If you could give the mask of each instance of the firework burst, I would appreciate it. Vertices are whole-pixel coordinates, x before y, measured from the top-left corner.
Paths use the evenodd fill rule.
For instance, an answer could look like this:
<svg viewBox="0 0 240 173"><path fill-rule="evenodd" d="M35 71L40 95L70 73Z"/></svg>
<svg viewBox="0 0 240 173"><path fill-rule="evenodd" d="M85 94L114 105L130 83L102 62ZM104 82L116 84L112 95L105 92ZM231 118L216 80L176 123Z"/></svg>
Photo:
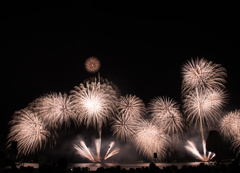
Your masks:
<svg viewBox="0 0 240 173"><path fill-rule="evenodd" d="M138 125L138 121L137 120L142 117L143 118L146 112L145 105L141 99L135 96L129 95L124 96L126 97L121 96L119 100L118 106L117 111L118 109L118 113L116 117L112 118L112 123L111 121L112 127L113 135L115 135L123 141L125 141L133 136L135 132L136 126Z"/></svg>
<svg viewBox="0 0 240 173"><path fill-rule="evenodd" d="M221 119L220 124L220 130L221 134L226 138L224 139L230 140L232 144L232 147L234 150L235 151L239 148L240 144L240 111L238 110L236 110L229 113L223 118ZM238 151L237 154L238 155L240 151Z"/></svg>
<svg viewBox="0 0 240 173"><path fill-rule="evenodd" d="M85 69L90 73L94 73L98 71L100 69L101 65L101 64L97 57L92 56L90 57L87 59L86 58L85 65Z"/></svg>
<svg viewBox="0 0 240 173"><path fill-rule="evenodd" d="M141 154L142 152L144 156L146 156L149 160L153 160L153 153L157 153L158 157L159 160L163 159L166 155L166 150L170 145L170 143L171 141L169 136L165 134L163 130L157 126L152 123L145 120L142 120L139 124L137 131L133 138L134 143Z"/></svg>
<svg viewBox="0 0 240 173"><path fill-rule="evenodd" d="M221 108L225 105L226 101L226 95L224 91L220 89L212 89L204 90L200 89L202 90L192 91L190 92L183 101L184 104L183 107L185 109L185 113L187 116L187 121L189 121L191 125L192 124L194 123L196 128L198 124L202 128L206 125L204 124L206 124L208 128L211 124L212 125L218 121L220 117Z"/></svg>
<svg viewBox="0 0 240 173"><path fill-rule="evenodd" d="M34 154L36 150L40 149L44 147L47 141L47 139L50 135L50 133L45 127L45 125L39 117L34 113L30 110L26 109L22 109L20 110L15 112L12 119L9 123L11 125L10 130L10 132L8 136L8 147L10 147L10 143L13 141L17 141L17 144L18 154L28 155L30 154Z"/></svg>
<svg viewBox="0 0 240 173"><path fill-rule="evenodd" d="M134 95L127 95L124 97L122 96L120 97L118 107L119 115L127 117L144 117L144 116L146 112L145 105L143 101L138 97L137 97Z"/></svg>
<svg viewBox="0 0 240 173"><path fill-rule="evenodd" d="M99 84L101 83L100 82L90 82L92 83L86 82L86 87L82 84L78 85L80 86L75 86L75 90L69 91L71 92L71 96L72 102L74 105L74 109L78 115L79 119L79 121L84 121L87 126L91 125L94 127L98 127L96 128L101 129L102 124L106 123L108 118L114 113L116 105L116 97L115 92L110 85L103 83L105 84Z"/></svg>
<svg viewBox="0 0 240 173"><path fill-rule="evenodd" d="M165 132L166 133L170 135L177 134L182 135L183 133L184 124L183 117L180 111L179 106L177 103L168 97L158 97L150 101L148 109L148 112L150 112L150 117L151 117L153 122L154 122L160 127L162 127Z"/></svg>
<svg viewBox="0 0 240 173"><path fill-rule="evenodd" d="M227 76L226 69L219 64L214 64L212 61L208 62L206 59L202 58L199 61L198 57L195 61L192 59L185 64L183 65L182 70L183 79L182 84L182 93L184 94L191 90L196 88L200 89L202 88L211 89L217 87L225 88L224 84L226 83L225 77Z"/></svg>
<svg viewBox="0 0 240 173"><path fill-rule="evenodd" d="M61 128L64 123L65 123L65 127L69 127L72 119L77 125L76 115L73 110L73 105L71 102L69 97L64 93L65 94L58 93L60 94L54 93L50 93L52 94L47 94L37 99L31 104L30 103L30 107L34 109L48 126L53 129L54 128Z"/></svg>

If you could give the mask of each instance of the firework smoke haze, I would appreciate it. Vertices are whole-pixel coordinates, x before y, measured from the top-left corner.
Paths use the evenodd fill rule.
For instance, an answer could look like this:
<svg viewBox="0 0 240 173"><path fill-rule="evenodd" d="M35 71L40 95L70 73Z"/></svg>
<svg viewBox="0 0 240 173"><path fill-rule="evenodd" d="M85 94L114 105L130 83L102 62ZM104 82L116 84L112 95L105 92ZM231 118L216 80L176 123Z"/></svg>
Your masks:
<svg viewBox="0 0 240 173"><path fill-rule="evenodd" d="M46 141L47 143L47 139L50 135L50 133L45 127L45 125L39 117L30 110L26 109L22 109L20 110L15 112L12 119L9 123L11 125L10 129L10 133L8 135L8 147L10 147L10 143L13 141L17 141L17 144L18 154L28 155L30 154L34 154L37 150L42 148L45 147Z"/></svg>
<svg viewBox="0 0 240 173"><path fill-rule="evenodd" d="M214 124L215 123L219 120L222 107L225 105L226 101L226 94L223 90L219 89L201 89L196 91L192 91L187 95L186 95L184 100L183 101L184 104L183 107L187 116L187 121L191 124L195 124L195 128L199 125L201 126L199 127L204 127L206 124L208 128L209 126Z"/></svg>
<svg viewBox="0 0 240 173"><path fill-rule="evenodd" d="M97 57L92 56L90 57L87 59L86 58L85 65L85 69L90 73L94 73L98 71L100 69L101 65L101 64Z"/></svg>
<svg viewBox="0 0 240 173"><path fill-rule="evenodd" d="M150 160L153 160L153 153L157 153L159 161L160 160L162 160L166 155L166 151L168 147L169 147L171 142L170 137L166 134L165 134L163 130L154 124L150 122L145 120L141 120L141 122L139 122L139 125L136 133L133 138L134 143L136 146L137 150L145 156Z"/></svg>
<svg viewBox="0 0 240 173"><path fill-rule="evenodd" d="M239 110L235 110L235 111L230 112L224 117L220 120L220 131L222 135L223 135L226 140L230 140L232 145L233 149L236 150L240 147L240 112ZM237 153L238 155L240 151L238 151Z"/></svg>
<svg viewBox="0 0 240 173"><path fill-rule="evenodd" d="M219 64L214 64L212 61L208 62L206 59L202 58L199 61L199 58L196 58L195 61L192 59L185 64L183 65L182 70L183 79L182 84L182 94L184 95L193 89L197 88L199 89L203 88L204 89L211 89L216 87L225 88L224 84L226 83L226 79L225 79L227 76L226 69Z"/></svg>
<svg viewBox="0 0 240 173"><path fill-rule="evenodd" d="M145 116L146 110L144 102L139 98L134 95L135 96L129 95L125 95L127 96L121 96L118 103L118 107L117 108L118 112L117 116L112 118L112 123L111 121L112 127L113 135L115 135L123 141L125 141L133 136L135 132L136 127L138 124L137 119L142 118Z"/></svg>
<svg viewBox="0 0 240 173"><path fill-rule="evenodd" d="M78 115L79 121L84 121L87 127L92 126L101 130L102 124L106 124L108 118L114 113L116 105L116 96L115 92L111 86L107 84L99 84L101 83L96 81L91 83L87 82L85 87L82 83L78 86L73 87L75 90L70 91L71 93L71 98L72 102L74 105L74 109Z"/></svg>
<svg viewBox="0 0 240 173"><path fill-rule="evenodd" d="M77 125L76 115L73 110L73 105L70 100L70 99L65 92L64 94L58 93L60 94L54 93L50 93L52 94L47 94L41 97L36 99L31 105L30 103L30 108L31 108L38 113L38 114L49 127L53 129L57 128L61 128L64 123L65 123L65 128L70 126L71 120L73 120Z"/></svg>
<svg viewBox="0 0 240 173"><path fill-rule="evenodd" d="M182 135L183 133L184 124L183 117L179 109L179 105L172 99L171 99L168 97L158 97L156 98L151 100L149 104L148 111L150 114L151 119L152 117L152 122L156 123L159 127L162 127L166 134L167 133L169 135L177 134Z"/></svg>

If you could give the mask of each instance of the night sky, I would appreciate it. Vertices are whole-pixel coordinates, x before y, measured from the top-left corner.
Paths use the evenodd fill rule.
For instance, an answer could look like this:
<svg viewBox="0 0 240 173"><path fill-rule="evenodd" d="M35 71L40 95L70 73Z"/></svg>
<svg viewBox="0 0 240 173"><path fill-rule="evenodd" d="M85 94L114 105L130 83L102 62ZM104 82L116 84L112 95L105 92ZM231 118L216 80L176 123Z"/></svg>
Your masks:
<svg viewBox="0 0 240 173"><path fill-rule="evenodd" d="M85 80L94 75L87 72L84 67L85 60L91 56L97 56L101 62L100 75L117 85L122 95L131 94L138 96L147 104L152 99L157 96L169 96L181 105L181 66L190 58L203 57L226 68L228 74L226 87L229 95L229 100L225 110L229 111L240 109L239 72L239 30L237 16L233 3L230 7L220 4L213 6L206 5L205 7L196 6L180 8L179 4L168 6L161 4L145 4L89 3L85 2L77 4L71 2L65 3L40 4L34 3L1 4L1 48L0 52L1 62L2 108L0 125L1 129L1 150L5 149L6 138L9 128L8 124L14 111L24 108L37 97L52 92L68 92Z"/></svg>

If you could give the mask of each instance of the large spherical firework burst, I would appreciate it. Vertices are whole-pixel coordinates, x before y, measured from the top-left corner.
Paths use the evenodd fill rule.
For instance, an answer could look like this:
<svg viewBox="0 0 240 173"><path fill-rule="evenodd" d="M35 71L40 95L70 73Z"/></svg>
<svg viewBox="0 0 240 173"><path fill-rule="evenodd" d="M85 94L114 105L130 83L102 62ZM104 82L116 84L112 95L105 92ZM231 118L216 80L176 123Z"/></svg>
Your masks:
<svg viewBox="0 0 240 173"><path fill-rule="evenodd" d="M30 110L26 109L22 109L20 110L15 112L12 119L9 123L11 125L10 130L10 132L8 136L8 140L9 146L12 141L17 141L17 145L18 153L21 154L26 155L35 153L36 150L40 149L46 145L47 139L50 135L49 131L45 128L45 125L39 117L34 113Z"/></svg>
<svg viewBox="0 0 240 173"><path fill-rule="evenodd" d="M70 91L71 93L71 98L74 105L74 109L78 115L80 119L78 120L82 121L83 120L87 126L91 125L95 127L101 128L102 124L107 122L107 120L111 114L113 114L115 110L116 98L115 92L110 85L106 84L100 84L100 82L86 82L86 87L82 84L78 85L80 86L75 86L75 90Z"/></svg>
<svg viewBox="0 0 240 173"><path fill-rule="evenodd" d="M139 98L134 95L135 96L129 95L125 95L127 96L121 96L118 103L118 107L117 108L118 112L117 116L112 119L112 126L113 134L115 135L123 141L125 141L133 136L135 132L135 129L138 124L137 119L138 119L145 116L146 110L144 102Z"/></svg>
<svg viewBox="0 0 240 173"><path fill-rule="evenodd" d="M87 59L86 59L85 63L85 67L88 72L93 73L97 72L100 68L101 64L97 57L92 56L90 57Z"/></svg>
<svg viewBox="0 0 240 173"><path fill-rule="evenodd" d="M30 105L39 115L47 125L51 128L61 128L64 123L65 123L65 127L69 127L72 119L73 120L77 124L76 115L73 110L73 105L70 100L66 93L62 94L61 93L57 94L58 93L50 93L52 94L47 94L37 99L31 104Z"/></svg>
<svg viewBox="0 0 240 173"><path fill-rule="evenodd" d="M233 149L236 150L239 148L240 144L240 111L238 110L236 110L229 113L223 118L220 121L220 131L222 134L226 139L231 141ZM239 151L236 153L239 154Z"/></svg>
<svg viewBox="0 0 240 173"><path fill-rule="evenodd" d="M192 124L194 123L196 128L199 124L201 128L202 127L206 125L208 127L219 121L221 110L221 108L225 105L226 101L226 95L224 91L220 89L201 89L199 90L190 92L183 101L184 104L183 107L185 109L185 113L187 116L187 121L189 121L191 125Z"/></svg>
<svg viewBox="0 0 240 173"><path fill-rule="evenodd" d="M146 156L149 160L153 160L153 153L157 153L158 157L159 160L163 160L166 155L167 148L170 146L170 137L164 133L164 132L161 128L157 126L152 123L145 120L141 120L138 127L137 132L134 136L133 139L134 143L141 154L142 152L144 156Z"/></svg>
<svg viewBox="0 0 240 173"><path fill-rule="evenodd" d="M206 88L211 89L217 87L225 88L224 84L227 83L225 79L227 75L226 73L226 69L219 64L214 64L212 61L208 62L206 59L202 58L199 61L198 57L195 61L192 59L185 64L183 65L182 70L183 79L182 84L182 92L185 93L195 88Z"/></svg>
<svg viewBox="0 0 240 173"><path fill-rule="evenodd" d="M148 109L149 112L153 122L154 122L160 127L162 127L165 132L170 135L179 134L180 136L183 132L184 124L183 117L180 111L179 106L174 100L169 98L170 97L158 97L150 101Z"/></svg>

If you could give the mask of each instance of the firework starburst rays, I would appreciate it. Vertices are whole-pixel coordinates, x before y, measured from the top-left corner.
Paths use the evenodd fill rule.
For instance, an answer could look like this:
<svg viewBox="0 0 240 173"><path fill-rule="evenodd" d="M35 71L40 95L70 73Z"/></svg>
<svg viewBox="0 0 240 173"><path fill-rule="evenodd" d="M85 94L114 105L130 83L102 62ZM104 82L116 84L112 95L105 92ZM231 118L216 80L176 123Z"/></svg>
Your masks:
<svg viewBox="0 0 240 173"><path fill-rule="evenodd" d="M236 110L229 113L223 118L221 119L220 124L220 131L226 139L231 141L232 147L235 151L240 147L240 111L238 110ZM239 152L238 150L237 155L240 154L240 150Z"/></svg>
<svg viewBox="0 0 240 173"><path fill-rule="evenodd" d="M91 125L100 129L101 129L102 124L105 124L110 115L114 113L116 105L116 97L115 92L110 85L104 84L100 84L100 82L86 82L86 87L82 84L79 85L74 88L76 89L71 91L71 98L74 105L74 109L78 115L79 119L79 121L84 121L84 122L87 126Z"/></svg>
<svg viewBox="0 0 240 173"><path fill-rule="evenodd" d="M131 117L137 117L144 116L144 115L146 112L145 105L143 101L139 98L134 95L126 95L125 97L121 96L119 100L118 108L119 114L120 116Z"/></svg>
<svg viewBox="0 0 240 173"><path fill-rule="evenodd" d="M187 115L187 119L190 123L191 124L195 123L195 127L197 127L197 125L203 126L207 125L207 127L208 127L218 121L220 117L221 109L225 104L226 102L226 95L224 91L220 89L203 90L201 89L202 90L193 91L189 93L183 101L184 103L185 114Z"/></svg>
<svg viewBox="0 0 240 173"><path fill-rule="evenodd" d="M202 58L199 61L198 57L195 61L192 59L185 64L183 65L182 70L183 77L182 86L182 93L184 94L195 88L202 88L211 89L216 87L225 88L224 84L226 83L226 75L227 77L226 69L219 64L214 64L212 61L208 62L206 59Z"/></svg>
<svg viewBox="0 0 240 173"><path fill-rule="evenodd" d="M9 123L11 125L10 132L8 136L8 142L10 146L11 141L17 141L17 145L18 153L21 154L25 155L34 154L36 150L40 149L44 147L47 141L47 139L50 135L50 132L45 128L45 124L39 118L39 117L30 110L26 109L21 109L20 111L16 111L12 119Z"/></svg>
<svg viewBox="0 0 240 173"><path fill-rule="evenodd" d="M166 150L169 145L170 147L170 137L164 133L164 131L160 128L152 123L145 120L142 120L138 127L137 132L134 136L133 140L136 146L140 153L142 152L144 156L146 156L149 160L153 159L153 153L157 153L158 155L158 159L160 160L164 158L166 154Z"/></svg>
<svg viewBox="0 0 240 173"><path fill-rule="evenodd" d="M94 73L97 72L100 68L101 64L97 57L92 56L90 57L88 59L87 58L85 62L85 66L86 70L90 73Z"/></svg>
<svg viewBox="0 0 240 173"><path fill-rule="evenodd" d="M134 95L135 96L129 95L124 96L126 97L121 96L118 103L118 108L117 106L118 113L116 117L113 117L112 122L112 127L113 135L115 135L123 141L125 141L132 137L134 134L136 130L136 126L138 126L138 119L142 118L145 116L146 110L144 102L139 98Z"/></svg>
<svg viewBox="0 0 240 173"><path fill-rule="evenodd" d="M183 121L183 117L179 109L179 105L177 105L177 103L168 97L158 97L150 101L148 110L149 112L153 122L155 122L158 126L163 127L163 128L166 133L170 135L175 134L182 134L183 132L184 123Z"/></svg>
<svg viewBox="0 0 240 173"><path fill-rule="evenodd" d="M37 99L31 104L30 103L30 108L35 110L43 120L45 122L52 128L61 128L64 123L65 123L65 127L69 127L72 119L73 121L74 119L75 124L77 123L76 119L76 115L73 111L73 107L72 103L66 93L62 94L61 93L57 94L58 93L50 93L52 94L47 94Z"/></svg>

